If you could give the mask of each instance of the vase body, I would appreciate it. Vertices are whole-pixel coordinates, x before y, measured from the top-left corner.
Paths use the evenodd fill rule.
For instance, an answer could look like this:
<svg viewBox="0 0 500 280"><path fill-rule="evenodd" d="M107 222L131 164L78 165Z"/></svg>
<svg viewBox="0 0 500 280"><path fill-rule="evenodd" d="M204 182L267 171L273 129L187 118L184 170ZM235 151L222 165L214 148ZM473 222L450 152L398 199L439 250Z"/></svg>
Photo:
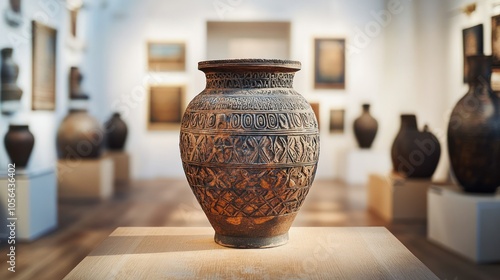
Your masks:
<svg viewBox="0 0 500 280"><path fill-rule="evenodd" d="M119 113L114 113L112 117L105 123L106 137L106 147L111 150L123 150L126 141L128 130L126 123L121 119Z"/></svg>
<svg viewBox="0 0 500 280"><path fill-rule="evenodd" d="M69 114L65 117L60 126L57 133L57 144L58 156L62 159L75 160L89 158L98 158L101 154L104 135L103 130L98 121L89 115L86 110L71 110Z"/></svg>
<svg viewBox="0 0 500 280"><path fill-rule="evenodd" d="M448 150L452 169L457 180L466 192L479 193L495 193L500 183L500 110L499 98L491 89L490 82L492 58L488 56L473 56L468 58L469 68L469 90L463 98L459 100L452 112L448 128Z"/></svg>
<svg viewBox="0 0 500 280"><path fill-rule="evenodd" d="M355 120L354 125L354 131L357 142L359 147L363 149L369 149L371 146L374 140L378 130L378 122L371 115L369 110L371 105L367 104L363 104L363 110L362 115Z"/></svg>
<svg viewBox="0 0 500 280"><path fill-rule="evenodd" d="M19 101L22 96L22 91L16 84L19 72L19 68L12 58L13 48L5 48L1 50L2 62L0 71L1 81L1 102L10 101Z"/></svg>
<svg viewBox="0 0 500 280"><path fill-rule="evenodd" d="M440 143L436 137L425 127L423 132L418 130L416 116L414 115L401 115L401 127L393 143L391 151L391 157L394 171L408 178L430 178L435 171L439 162L441 151Z"/></svg>
<svg viewBox="0 0 500 280"><path fill-rule="evenodd" d="M300 63L293 61L250 59L199 62L199 69L205 72L207 81L205 89L191 101L186 110L181 123L180 149L183 166L189 185L216 232L215 241L223 246L243 248L262 248L283 245L288 241L288 231L314 180L319 154L319 137L317 120L308 102L292 88L294 73L300 69Z"/></svg>
<svg viewBox="0 0 500 280"><path fill-rule="evenodd" d="M4 142L7 153L12 163L16 163L16 168L24 168L27 166L34 144L34 138L33 134L29 131L29 127L26 125L10 125L7 134L5 135Z"/></svg>

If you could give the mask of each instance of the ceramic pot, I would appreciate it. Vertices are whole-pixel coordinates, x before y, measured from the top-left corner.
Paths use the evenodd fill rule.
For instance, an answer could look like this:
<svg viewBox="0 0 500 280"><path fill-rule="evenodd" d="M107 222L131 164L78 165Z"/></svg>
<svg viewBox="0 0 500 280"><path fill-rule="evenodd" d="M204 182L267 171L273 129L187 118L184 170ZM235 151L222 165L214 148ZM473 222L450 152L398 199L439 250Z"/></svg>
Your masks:
<svg viewBox="0 0 500 280"><path fill-rule="evenodd" d="M363 104L362 107L363 111L360 117L357 118L354 123L354 133L357 141L360 148L365 149L369 149L373 142L377 133L378 127L378 123L376 119L372 117L369 110L370 108L370 104Z"/></svg>
<svg viewBox="0 0 500 280"><path fill-rule="evenodd" d="M128 130L126 123L121 119L119 113L114 113L110 119L105 123L106 135L106 145L109 150L123 150L126 141Z"/></svg>
<svg viewBox="0 0 500 280"><path fill-rule="evenodd" d="M466 192L477 193L495 193L500 183L500 100L497 94L493 93L490 83L492 59L490 56L472 56L468 58L469 70L469 91L458 102L452 112L448 127L448 150L452 169L457 180Z"/></svg>
<svg viewBox="0 0 500 280"><path fill-rule="evenodd" d="M10 125L7 134L5 135L4 142L7 153L12 163L16 163L16 168L24 168L27 166L34 144L34 138L33 134L29 130L28 125Z"/></svg>
<svg viewBox="0 0 500 280"><path fill-rule="evenodd" d="M88 99L88 95L84 93L81 87L82 79L83 81L83 76L80 71L78 67L71 67L70 72L70 80L69 85L70 99Z"/></svg>
<svg viewBox="0 0 500 280"><path fill-rule="evenodd" d="M19 101L22 96L22 91L16 84L19 72L19 68L12 58L13 50L12 48L5 48L1 50L2 62L0 70L1 84L1 94L0 92L2 102L9 101Z"/></svg>
<svg viewBox="0 0 500 280"><path fill-rule="evenodd" d="M439 162L441 151L439 140L429 131L427 125L421 133L418 129L416 115L401 115L401 127L392 145L391 154L392 162L394 171L408 178L430 178L435 171Z"/></svg>
<svg viewBox="0 0 500 280"><path fill-rule="evenodd" d="M193 192L215 231L215 241L223 246L243 248L262 248L283 245L288 241L288 231L314 180L319 154L319 136L316 118L308 102L292 88L294 73L300 69L300 62L281 60L249 59L202 61L197 67L206 74L206 88L190 102L182 119L180 141L180 148L184 171Z"/></svg>
<svg viewBox="0 0 500 280"><path fill-rule="evenodd" d="M57 147L59 159L78 160L84 158L98 158L101 154L103 142L103 129L98 122L98 121L89 115L86 110L71 110L69 114L65 117L60 126L57 133Z"/></svg>

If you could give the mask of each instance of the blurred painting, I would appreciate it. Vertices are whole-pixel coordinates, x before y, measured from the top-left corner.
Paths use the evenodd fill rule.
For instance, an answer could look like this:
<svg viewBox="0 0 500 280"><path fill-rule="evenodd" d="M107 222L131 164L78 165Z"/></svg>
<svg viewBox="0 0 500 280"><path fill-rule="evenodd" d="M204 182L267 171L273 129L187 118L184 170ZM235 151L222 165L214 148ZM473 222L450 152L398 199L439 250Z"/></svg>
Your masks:
<svg viewBox="0 0 500 280"><path fill-rule="evenodd" d="M164 130L177 129L181 121L184 96L184 86L172 86L150 86L148 125L148 130Z"/></svg>
<svg viewBox="0 0 500 280"><path fill-rule="evenodd" d="M345 59L345 39L315 39L315 47L314 66L315 70L314 77L314 87L317 89L345 89L345 70L346 66Z"/></svg>
<svg viewBox="0 0 500 280"><path fill-rule="evenodd" d="M492 17L492 48L493 66L496 66L500 67L500 15L499 15Z"/></svg>
<svg viewBox="0 0 500 280"><path fill-rule="evenodd" d="M481 24L463 30L463 60L464 66L463 79L464 83L468 83L468 77L469 69L467 61L467 57L470 56L483 54L484 50L483 39L483 25Z"/></svg>
<svg viewBox="0 0 500 280"><path fill-rule="evenodd" d="M496 92L500 91L500 68L495 67L493 68L492 69L491 82L491 86L492 90Z"/></svg>
<svg viewBox="0 0 500 280"><path fill-rule="evenodd" d="M342 110L337 110L335 109L330 111L330 133L338 133L343 134L344 132L344 124L345 110L341 109Z"/></svg>
<svg viewBox="0 0 500 280"><path fill-rule="evenodd" d="M148 67L149 71L155 71L159 72L166 71L185 71L185 43L159 42L149 42L147 47L148 49Z"/></svg>
<svg viewBox="0 0 500 280"><path fill-rule="evenodd" d="M318 124L318 129L320 126L320 104L317 102L310 102L310 105L312 109L313 110L317 120Z"/></svg>
<svg viewBox="0 0 500 280"><path fill-rule="evenodd" d="M57 30L32 20L32 94L32 110L55 110L56 84L56 54Z"/></svg>

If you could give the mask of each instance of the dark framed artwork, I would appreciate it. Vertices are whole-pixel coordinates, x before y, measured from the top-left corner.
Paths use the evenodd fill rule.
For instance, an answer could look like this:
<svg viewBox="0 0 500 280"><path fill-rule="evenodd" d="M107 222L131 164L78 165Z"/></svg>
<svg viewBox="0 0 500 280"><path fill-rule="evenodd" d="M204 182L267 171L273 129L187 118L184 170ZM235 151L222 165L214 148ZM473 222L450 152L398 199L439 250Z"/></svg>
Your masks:
<svg viewBox="0 0 500 280"><path fill-rule="evenodd" d="M500 67L500 15L499 15L492 17L492 39L491 37L492 45L492 50L493 66L495 66Z"/></svg>
<svg viewBox="0 0 500 280"><path fill-rule="evenodd" d="M78 20L79 8L74 8L76 9L69 10L70 16L70 32L72 36L76 38L77 36L77 24Z"/></svg>
<svg viewBox="0 0 500 280"><path fill-rule="evenodd" d="M492 69L491 82L491 86L492 90L496 92L500 91L500 68L498 67L493 67Z"/></svg>
<svg viewBox="0 0 500 280"><path fill-rule="evenodd" d="M56 86L56 66L57 30L48 26L42 24L32 20L32 110L55 110Z"/></svg>
<svg viewBox="0 0 500 280"><path fill-rule="evenodd" d="M314 48L315 52L314 57L314 89L345 89L346 71L346 54L345 56L346 44L345 39L327 38L317 38L314 42Z"/></svg>
<svg viewBox="0 0 500 280"><path fill-rule="evenodd" d="M483 25L481 24L463 30L463 61L464 65L463 78L464 83L468 83L468 76L469 68L467 62L467 56L478 55L483 54L484 50L484 46Z"/></svg>
<svg viewBox="0 0 500 280"><path fill-rule="evenodd" d="M183 110L185 90L185 86L160 85L155 86L151 86L149 91L148 114L148 130L167 130L178 129L181 121Z"/></svg>
<svg viewBox="0 0 500 280"><path fill-rule="evenodd" d="M320 103L318 102L309 102L312 109L316 117L318 124L318 128L320 128Z"/></svg>
<svg viewBox="0 0 500 280"><path fill-rule="evenodd" d="M148 58L148 71L184 71L186 67L186 52L184 43L168 42L148 42L147 46Z"/></svg>
<svg viewBox="0 0 500 280"><path fill-rule="evenodd" d="M345 110L343 109L332 109L334 110L330 110L330 133L335 133L342 134L344 133L345 125L344 126L345 120Z"/></svg>

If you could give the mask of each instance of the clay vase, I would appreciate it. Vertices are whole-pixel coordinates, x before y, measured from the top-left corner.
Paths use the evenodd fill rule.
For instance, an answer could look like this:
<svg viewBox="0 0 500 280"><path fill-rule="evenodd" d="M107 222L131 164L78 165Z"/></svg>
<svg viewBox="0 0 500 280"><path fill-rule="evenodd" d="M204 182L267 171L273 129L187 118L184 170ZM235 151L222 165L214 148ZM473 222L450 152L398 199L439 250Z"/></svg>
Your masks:
<svg viewBox="0 0 500 280"><path fill-rule="evenodd" d="M70 70L69 85L70 99L88 99L88 95L84 93L81 87L81 83L83 79L83 76L80 71L78 67L71 67Z"/></svg>
<svg viewBox="0 0 500 280"><path fill-rule="evenodd" d="M430 178L434 173L439 162L441 151L441 147L439 141L432 133L428 131L427 125L421 133L418 129L416 115L401 115L401 127L393 143L391 151L391 157L394 171L407 178Z"/></svg>
<svg viewBox="0 0 500 280"><path fill-rule="evenodd" d="M492 59L490 56L472 56L467 59L469 66L469 90L464 97L460 99L452 111L448 127L448 150L452 169L456 178L465 192L476 193L495 193L500 185L500 98L492 91L490 83Z"/></svg>
<svg viewBox="0 0 500 280"><path fill-rule="evenodd" d="M362 104L363 111L361 116L356 119L354 123L354 133L357 141L360 148L365 149L369 149L371 146L374 140L378 130L378 123L376 119L372 117L369 111L371 105L367 104Z"/></svg>
<svg viewBox="0 0 500 280"><path fill-rule="evenodd" d="M57 133L57 149L59 158L69 160L75 160L91 158L98 158L101 154L104 135L103 130L98 121L89 115L86 110L80 110L70 110L70 113L65 117L60 126Z"/></svg>
<svg viewBox="0 0 500 280"><path fill-rule="evenodd" d="M24 168L27 166L34 144L34 138L33 134L29 130L28 125L10 125L7 134L5 135L4 142L7 153L10 157L11 163L15 163L16 168Z"/></svg>
<svg viewBox="0 0 500 280"><path fill-rule="evenodd" d="M197 67L206 74L206 88L190 102L182 119L181 125L180 148L184 171L193 192L215 231L215 241L222 246L242 248L261 248L279 246L287 242L289 229L313 182L319 155L319 140L318 125L313 111L307 101L292 88L294 75L300 68L300 62L283 60L249 59L202 61Z"/></svg>
<svg viewBox="0 0 500 280"><path fill-rule="evenodd" d="M16 84L19 72L19 68L17 64L12 60L13 48L5 48L1 50L2 62L0 70L1 84L1 94L0 92L2 102L9 101L19 101L22 96L22 91Z"/></svg>
<svg viewBox="0 0 500 280"><path fill-rule="evenodd" d="M106 137L106 147L110 150L123 150L126 141L128 130L126 123L121 119L119 113L114 113L110 119L105 123Z"/></svg>

